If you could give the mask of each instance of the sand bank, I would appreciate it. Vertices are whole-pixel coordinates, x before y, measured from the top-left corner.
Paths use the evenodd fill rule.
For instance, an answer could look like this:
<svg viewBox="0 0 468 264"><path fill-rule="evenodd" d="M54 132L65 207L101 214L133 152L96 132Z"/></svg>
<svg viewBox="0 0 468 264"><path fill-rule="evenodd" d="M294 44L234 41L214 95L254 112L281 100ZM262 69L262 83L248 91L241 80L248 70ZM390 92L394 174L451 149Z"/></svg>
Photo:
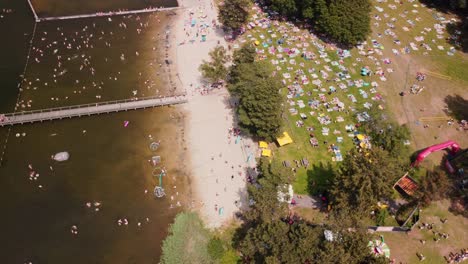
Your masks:
<svg viewBox="0 0 468 264"><path fill-rule="evenodd" d="M216 9L210 0L180 0L179 5L185 8L179 12L178 20L175 30L177 47L176 52L177 69L182 85L186 90L189 96L189 102L184 106L187 111L187 138L190 157L192 181L192 187L195 197L195 207L199 209L208 227L218 227L230 219L240 206L246 206L246 171L250 168L255 167L255 156L254 144L248 139L241 139L230 135L229 131L233 126L234 112L230 105L229 94L225 89L213 91L202 96L199 89L202 85L201 75L198 68L202 61L210 59L208 53L219 43L227 47L221 30L214 30L212 23L213 19L217 20ZM201 36L197 34L198 24L204 22L210 25L206 41L201 42ZM197 21L196 25L192 28L190 16L191 12ZM247 161L250 154L249 163Z"/></svg>

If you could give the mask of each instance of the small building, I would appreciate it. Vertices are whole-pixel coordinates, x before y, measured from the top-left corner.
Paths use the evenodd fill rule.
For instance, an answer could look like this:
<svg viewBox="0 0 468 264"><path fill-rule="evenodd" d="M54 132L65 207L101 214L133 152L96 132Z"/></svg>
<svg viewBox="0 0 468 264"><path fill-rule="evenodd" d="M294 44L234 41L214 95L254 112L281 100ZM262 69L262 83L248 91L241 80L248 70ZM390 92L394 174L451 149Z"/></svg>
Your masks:
<svg viewBox="0 0 468 264"><path fill-rule="evenodd" d="M413 180L407 173L399 179L395 184L394 186L393 186L395 190L408 196L413 196L415 193L419 188L419 187L415 180Z"/></svg>

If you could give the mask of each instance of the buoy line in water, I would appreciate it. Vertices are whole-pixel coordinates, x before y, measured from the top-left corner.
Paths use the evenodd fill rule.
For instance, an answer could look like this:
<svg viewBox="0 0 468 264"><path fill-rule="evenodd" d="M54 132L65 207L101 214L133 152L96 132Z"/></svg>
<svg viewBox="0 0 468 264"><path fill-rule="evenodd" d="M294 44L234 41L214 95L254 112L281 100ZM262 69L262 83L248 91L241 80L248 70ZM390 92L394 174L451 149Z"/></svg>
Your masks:
<svg viewBox="0 0 468 264"><path fill-rule="evenodd" d="M18 94L14 109L14 112L16 112L18 108L20 99L21 97L21 90L22 92L21 86L23 82L23 80L26 75L27 68L29 63L29 60L32 48L37 26L37 22L35 20L34 24L34 28L33 29L31 38L29 42L29 46L25 64L23 71L21 80L20 81L17 86L18 88ZM7 129L7 133L3 146L2 152L0 156L0 168L3 164L3 160L6 152L9 136L11 132L11 126Z"/></svg>

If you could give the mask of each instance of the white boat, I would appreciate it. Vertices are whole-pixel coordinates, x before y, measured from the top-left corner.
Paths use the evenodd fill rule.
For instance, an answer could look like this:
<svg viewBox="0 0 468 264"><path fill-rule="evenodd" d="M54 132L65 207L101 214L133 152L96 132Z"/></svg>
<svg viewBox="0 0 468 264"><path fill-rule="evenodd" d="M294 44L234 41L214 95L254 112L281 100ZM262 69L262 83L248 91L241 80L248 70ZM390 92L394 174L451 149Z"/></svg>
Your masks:
<svg viewBox="0 0 468 264"><path fill-rule="evenodd" d="M59 162L68 160L70 155L69 154L68 152L58 152L60 153L56 153L52 158L56 161L60 161Z"/></svg>

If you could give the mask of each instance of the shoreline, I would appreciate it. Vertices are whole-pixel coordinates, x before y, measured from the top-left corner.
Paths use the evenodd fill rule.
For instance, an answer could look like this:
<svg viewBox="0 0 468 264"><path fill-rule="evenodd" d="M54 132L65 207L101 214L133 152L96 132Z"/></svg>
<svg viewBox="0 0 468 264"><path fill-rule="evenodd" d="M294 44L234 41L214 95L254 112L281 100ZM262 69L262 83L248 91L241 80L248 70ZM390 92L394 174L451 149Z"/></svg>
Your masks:
<svg viewBox="0 0 468 264"><path fill-rule="evenodd" d="M245 176L250 169L256 166L254 158L247 162L247 157L251 152L253 157L256 152L252 140L245 138L236 138L228 133L234 125L234 110L230 107L229 94L225 88L201 95L198 89L203 83L198 68L202 61L210 59L208 53L219 43L227 48L221 29L215 29L210 26L206 41L201 42L201 37L196 37L199 20L211 25L212 20L217 21L217 10L210 0L179 0L180 10L176 19L175 31L176 45L174 49L176 54L176 75L187 94L189 102L183 106L188 150L187 157L191 184L189 188L193 194L192 205L199 212L206 225L211 228L220 227L232 219L240 207L246 206L247 190ZM187 23L191 12L196 16L197 24L193 27ZM192 44L191 39L195 40Z"/></svg>

